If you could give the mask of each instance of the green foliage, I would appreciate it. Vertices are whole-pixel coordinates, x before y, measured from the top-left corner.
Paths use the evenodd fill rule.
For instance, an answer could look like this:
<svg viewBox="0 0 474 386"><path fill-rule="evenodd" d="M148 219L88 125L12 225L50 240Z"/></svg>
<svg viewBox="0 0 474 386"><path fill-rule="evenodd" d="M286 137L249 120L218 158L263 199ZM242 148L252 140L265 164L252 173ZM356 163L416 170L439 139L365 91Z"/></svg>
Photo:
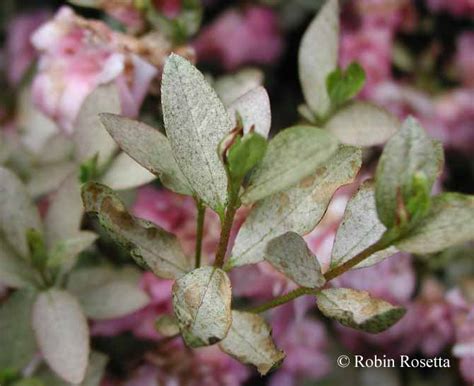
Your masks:
<svg viewBox="0 0 474 386"><path fill-rule="evenodd" d="M264 156L267 148L267 142L264 137L256 133L250 133L242 137L238 136L228 151L227 158L227 166L231 180L240 181L256 166L260 163Z"/></svg>
<svg viewBox="0 0 474 386"><path fill-rule="evenodd" d="M357 95L364 85L366 77L364 70L357 62L352 62L346 69L345 71L340 68L338 68L329 74L326 80L327 91L333 108L336 108L342 105Z"/></svg>

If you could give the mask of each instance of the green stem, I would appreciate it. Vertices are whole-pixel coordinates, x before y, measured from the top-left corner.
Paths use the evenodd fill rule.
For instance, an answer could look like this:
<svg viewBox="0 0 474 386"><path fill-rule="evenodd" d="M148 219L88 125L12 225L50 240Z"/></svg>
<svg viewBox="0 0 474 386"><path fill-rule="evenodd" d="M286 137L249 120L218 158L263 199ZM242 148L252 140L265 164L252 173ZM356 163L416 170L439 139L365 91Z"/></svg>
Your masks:
<svg viewBox="0 0 474 386"><path fill-rule="evenodd" d="M327 282L343 274L370 256L379 251L386 248L392 244L383 238L376 243L370 246L346 262L328 271L324 276ZM279 306L306 294L315 294L320 290L304 287L300 287L286 294L273 299L268 302L250 309L249 312L260 313Z"/></svg>
<svg viewBox="0 0 474 386"><path fill-rule="evenodd" d="M222 225L220 238L216 255L214 266L222 269L228 246L231 231L236 211L237 211L239 204L238 189L231 189L229 195L229 199L228 204Z"/></svg>
<svg viewBox="0 0 474 386"><path fill-rule="evenodd" d="M197 199L196 201L197 211L197 230L196 239L195 262L195 268L199 268L201 265L201 259L202 247L203 235L204 227L205 213L206 208L201 201Z"/></svg>

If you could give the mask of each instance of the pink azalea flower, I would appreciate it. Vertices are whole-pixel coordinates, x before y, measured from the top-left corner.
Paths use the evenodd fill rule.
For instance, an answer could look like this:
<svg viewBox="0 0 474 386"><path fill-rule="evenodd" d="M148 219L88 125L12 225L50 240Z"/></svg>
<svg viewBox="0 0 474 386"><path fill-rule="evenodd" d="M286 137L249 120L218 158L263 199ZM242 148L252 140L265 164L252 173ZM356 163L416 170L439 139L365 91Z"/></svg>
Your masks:
<svg viewBox="0 0 474 386"><path fill-rule="evenodd" d="M427 0L427 4L429 9L434 12L447 12L455 16L462 17L467 17L474 18L474 2L471 0Z"/></svg>
<svg viewBox="0 0 474 386"><path fill-rule="evenodd" d="M53 20L45 24L36 31L32 37L32 43L40 53L38 73L33 82L32 90L34 101L44 113L54 119L68 133L72 132L75 118L85 98L96 86L116 80L119 86L123 113L129 116L136 116L150 84L157 73L156 67L130 50L133 42L125 36L112 31L102 22L83 19L78 16L68 7L62 7Z"/></svg>
<svg viewBox="0 0 474 386"><path fill-rule="evenodd" d="M249 63L262 64L269 64L276 60L282 52L283 44L276 16L271 9L259 6L251 6L242 11L231 9L223 13L211 24L203 29L195 41L194 44L199 60L205 60L218 61L226 70L232 70Z"/></svg>
<svg viewBox="0 0 474 386"><path fill-rule="evenodd" d="M6 54L7 64L7 77L10 83L14 85L18 84L28 69L33 63L36 58L36 52L30 41L31 34L45 21L50 17L50 13L45 10L40 10L16 16L9 24L7 28Z"/></svg>
<svg viewBox="0 0 474 386"><path fill-rule="evenodd" d="M474 32L469 31L463 33L458 37L456 45L456 49L455 63L457 68L460 73L460 77L465 87L474 87L474 54L473 56L474 48Z"/></svg>

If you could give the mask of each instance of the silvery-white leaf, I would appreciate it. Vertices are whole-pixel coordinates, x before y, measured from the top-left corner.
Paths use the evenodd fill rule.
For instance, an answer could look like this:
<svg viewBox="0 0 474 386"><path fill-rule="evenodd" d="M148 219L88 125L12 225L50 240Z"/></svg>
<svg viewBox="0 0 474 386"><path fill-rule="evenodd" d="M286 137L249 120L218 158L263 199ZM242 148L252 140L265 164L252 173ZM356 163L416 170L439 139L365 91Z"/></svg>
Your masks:
<svg viewBox="0 0 474 386"><path fill-rule="evenodd" d="M281 364L285 357L284 352L278 349L275 345L271 337L271 329L261 316L252 313L236 311L232 311L232 325L226 337L219 343L219 347L225 352L241 362L251 364L256 366L260 374L263 375L276 368Z"/></svg>
<svg viewBox="0 0 474 386"><path fill-rule="evenodd" d="M337 139L323 130L308 126L295 126L282 131L270 141L264 158L254 171L250 178L249 184L242 196L243 204L249 204L286 189L314 173L316 169L333 155L337 148Z"/></svg>
<svg viewBox="0 0 474 386"><path fill-rule="evenodd" d="M271 113L269 97L264 87L260 86L249 91L237 99L228 106L227 110L232 121L232 126L236 126L237 122L236 117L238 113L242 119L243 124L244 134L248 133L253 126L255 131L255 132L267 138L271 127Z"/></svg>
<svg viewBox="0 0 474 386"><path fill-rule="evenodd" d="M377 165L375 193L378 215L382 223L389 228L395 226L397 222L397 207L401 198L403 202L412 195L413 177L418 173L422 173L430 189L442 169L443 161L442 148L431 139L415 119L410 117L403 124L401 128L387 143Z"/></svg>
<svg viewBox="0 0 474 386"><path fill-rule="evenodd" d="M92 245L98 237L95 233L88 231L78 231L74 236L60 241L53 245L49 252L48 266L53 267L57 267L61 266L64 271L69 271L75 265L78 255Z"/></svg>
<svg viewBox="0 0 474 386"><path fill-rule="evenodd" d="M78 173L74 171L67 176L61 183L58 189L52 194L47 212L44 221L47 244L50 249L58 242L71 238L77 235L79 231L84 211L81 199L80 190L80 185Z"/></svg>
<svg viewBox="0 0 474 386"><path fill-rule="evenodd" d="M294 232L288 232L269 241L265 251L265 259L279 271L299 285L304 287L315 288L321 288L325 283L325 279L321 271L320 265L315 255L311 252L302 236Z"/></svg>
<svg viewBox="0 0 474 386"><path fill-rule="evenodd" d="M73 141L62 133L57 134L52 136L48 139L38 155L37 154L36 161L41 165L67 161L73 159L74 150L74 146Z"/></svg>
<svg viewBox="0 0 474 386"><path fill-rule="evenodd" d="M228 267L256 263L264 259L264 250L268 241L289 231L295 232L301 235L308 233L316 226L324 214L333 194L340 186L351 183L359 171L362 161L361 151L356 148L342 145L335 154L311 175L295 186L285 191L271 196L257 203L243 224L237 236L230 261L226 263Z"/></svg>
<svg viewBox="0 0 474 386"><path fill-rule="evenodd" d="M106 172L102 178L101 182L109 186L115 190L123 190L135 188L146 184L156 179L156 176L150 172L125 153L122 152L113 160Z"/></svg>
<svg viewBox="0 0 474 386"><path fill-rule="evenodd" d="M0 167L0 232L9 246L18 254L22 257L26 258L29 254L26 236L28 229L35 229L41 232L42 226L38 211L31 199L24 185L15 174L6 168Z"/></svg>
<svg viewBox="0 0 474 386"><path fill-rule="evenodd" d="M37 281L36 272L24 259L16 255L8 244L0 237L0 283L9 287L18 288L34 285Z"/></svg>
<svg viewBox="0 0 474 386"><path fill-rule="evenodd" d="M100 113L113 113L118 114L121 110L118 89L115 83L111 83L99 86L87 97L82 106L76 119L73 137L76 149L76 160L81 163L92 158L98 153L98 165L103 166L110 158L118 147L110 135L101 124L98 115Z"/></svg>
<svg viewBox="0 0 474 386"><path fill-rule="evenodd" d="M326 316L336 320L345 326L361 330L372 333L377 333L385 330L390 327L401 319L406 312L403 308L394 306L383 300L374 298L366 291L362 291L345 288L331 288L320 291L317 296L317 304L320 311Z"/></svg>
<svg viewBox="0 0 474 386"><path fill-rule="evenodd" d="M375 202L374 184L369 181L363 184L347 204L342 222L337 231L332 253L331 263L331 267L339 266L378 241L384 233L386 229L378 218ZM390 247L374 254L355 266L355 268L363 268L375 264L397 252L396 247Z"/></svg>
<svg viewBox="0 0 474 386"><path fill-rule="evenodd" d="M231 288L230 281L226 273L221 269L208 266L195 269L176 281L173 286L173 305L175 314L179 324L182 335L187 345L191 347L197 347L209 345L219 342L225 337L230 327L232 319L231 314Z"/></svg>
<svg viewBox="0 0 474 386"><path fill-rule="evenodd" d="M224 75L220 77L214 82L213 86L225 106L228 106L238 98L255 88L263 84L264 76L263 72L257 68L245 68L233 74Z"/></svg>
<svg viewBox="0 0 474 386"><path fill-rule="evenodd" d="M377 106L366 102L355 101L345 106L329 119L325 126L328 130L334 134L341 142L349 145L366 147L383 144L399 129L400 123L396 117L386 110Z"/></svg>
<svg viewBox="0 0 474 386"><path fill-rule="evenodd" d="M425 254L437 252L452 246L465 242L474 240L474 196L454 193L445 193L433 198L430 210L426 217L405 237L395 244L397 247L404 251L417 254Z"/></svg>
<svg viewBox="0 0 474 386"><path fill-rule="evenodd" d="M172 337L178 335L180 331L178 323L175 317L168 315L162 315L156 320L155 324L155 328L159 334L165 337Z"/></svg>
<svg viewBox="0 0 474 386"><path fill-rule="evenodd" d="M85 314L90 318L98 320L118 318L134 312L146 306L149 302L149 296L138 287L138 283L134 284L119 279L119 280L105 283L101 286L91 288L87 291L77 295Z"/></svg>
<svg viewBox="0 0 474 386"><path fill-rule="evenodd" d="M137 162L152 173L159 177L164 185L170 189L178 193L190 195L192 193L184 176L176 163L170 144L166 136L159 131L143 123L113 114L100 114L101 122L123 151L125 152Z"/></svg>
<svg viewBox="0 0 474 386"><path fill-rule="evenodd" d="M5 369L9 368L16 371L21 371L33 358L37 351L37 347L33 330L31 326L31 322L32 308L36 298L37 293L29 289L23 289L15 292L0 306L0 369Z"/></svg>
<svg viewBox="0 0 474 386"><path fill-rule="evenodd" d="M141 265L149 268L158 276L169 279L175 279L182 276L192 268L190 262L184 254L176 237L151 223L133 216L129 214L124 205L111 189L103 185L91 182L85 185L82 192L83 201L87 212L92 212L97 214L101 224L116 241L130 252L133 258Z"/></svg>
<svg viewBox="0 0 474 386"><path fill-rule="evenodd" d="M57 189L65 178L75 170L77 169L77 165L72 161L70 162L63 162L41 165L31 170L31 176L27 183L27 187L29 192L34 198L51 192Z"/></svg>
<svg viewBox="0 0 474 386"><path fill-rule="evenodd" d="M339 9L338 0L328 0L316 16L308 28L303 37L299 51L299 76L306 102L313 111L320 116L322 116L327 113L330 107L330 102L326 87L326 77L336 68L338 56L339 42Z"/></svg>
<svg viewBox="0 0 474 386"><path fill-rule="evenodd" d="M86 319L77 300L67 292L59 289L49 289L39 295L33 307L33 327L35 331L38 344L46 362L56 374L66 381L76 384L84 380L88 362L89 352L89 331Z"/></svg>
<svg viewBox="0 0 474 386"><path fill-rule="evenodd" d="M223 105L212 88L205 80L202 74L189 62L180 56L173 54L168 58L164 68L162 82L162 105L166 132L172 148L177 163L187 179L192 190L209 206L221 214L226 203L227 195L227 177L224 167L219 158L217 151L218 145L232 128L232 124Z"/></svg>

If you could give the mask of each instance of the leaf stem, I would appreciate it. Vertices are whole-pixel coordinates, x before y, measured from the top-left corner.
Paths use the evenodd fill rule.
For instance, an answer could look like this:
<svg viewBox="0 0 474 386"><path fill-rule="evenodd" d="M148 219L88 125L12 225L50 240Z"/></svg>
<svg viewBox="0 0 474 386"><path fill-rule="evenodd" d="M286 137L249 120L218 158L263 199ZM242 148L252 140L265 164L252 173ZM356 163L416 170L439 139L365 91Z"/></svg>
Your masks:
<svg viewBox="0 0 474 386"><path fill-rule="evenodd" d="M221 233L215 260L214 267L222 268L226 254L230 237L230 234L232 227L235 215L239 205L239 197L238 195L239 189L230 189L229 195L229 199L223 222L222 223Z"/></svg>
<svg viewBox="0 0 474 386"><path fill-rule="evenodd" d="M343 274L370 256L379 251L388 247L393 243L388 242L386 238L383 238L378 241L344 263L328 271L324 276L327 282ZM284 295L275 298L266 303L248 310L248 312L256 313L260 313L279 306L306 294L315 294L320 290L318 289L300 287Z"/></svg>
<svg viewBox="0 0 474 386"><path fill-rule="evenodd" d="M201 200L197 199L196 198L197 214L197 225L196 238L195 261L195 268L200 268L201 264L202 244L203 240L204 224L206 207L204 205Z"/></svg>

